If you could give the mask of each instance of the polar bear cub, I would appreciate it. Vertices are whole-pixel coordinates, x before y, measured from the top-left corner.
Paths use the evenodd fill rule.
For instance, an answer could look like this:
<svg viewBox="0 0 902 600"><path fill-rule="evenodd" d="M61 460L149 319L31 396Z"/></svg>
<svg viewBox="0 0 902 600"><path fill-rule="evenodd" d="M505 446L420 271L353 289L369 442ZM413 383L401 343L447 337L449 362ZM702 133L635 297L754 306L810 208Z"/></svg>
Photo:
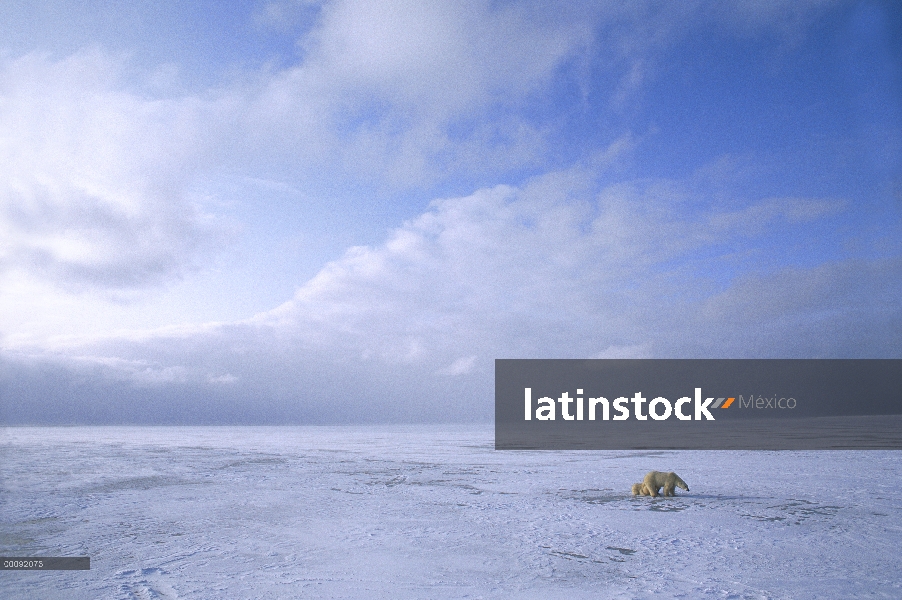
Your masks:
<svg viewBox="0 0 902 600"><path fill-rule="evenodd" d="M651 494L648 489L642 482L633 484L631 490L633 495L640 495L647 496Z"/></svg>
<svg viewBox="0 0 902 600"><path fill-rule="evenodd" d="M664 472L652 471L645 475L643 482L643 487L640 491L644 496L647 487L648 495L657 498L659 490L663 487L663 496L673 496L675 487L678 487L686 491L690 491L688 485L677 475L673 472Z"/></svg>

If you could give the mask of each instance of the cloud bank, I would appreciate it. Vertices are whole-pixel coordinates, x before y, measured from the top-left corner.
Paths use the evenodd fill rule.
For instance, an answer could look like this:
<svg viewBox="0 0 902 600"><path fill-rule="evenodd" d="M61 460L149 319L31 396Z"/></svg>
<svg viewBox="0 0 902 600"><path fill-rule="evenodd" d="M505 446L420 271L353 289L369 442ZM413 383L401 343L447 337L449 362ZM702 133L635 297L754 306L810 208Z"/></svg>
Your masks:
<svg viewBox="0 0 902 600"><path fill-rule="evenodd" d="M465 197L436 200L425 213L399 227L380 246L352 248L300 288L289 302L245 321L81 340L47 349L20 347L3 353L4 368L15 373L2 381L31 381L42 401L40 413L28 404L8 408L5 420L43 420L40 414L101 415L107 420L159 422L310 422L484 420L491 418L494 358L677 357L897 357L902 314L895 299L902 293L902 262L898 257L850 258L807 266L782 265L770 271L750 268L747 254L761 249L761 240L804 234L803 224L842 217L843 203L794 198L762 199L728 211L713 206L687 216L678 210L679 201L664 193L673 183L651 181L600 187L588 171L574 169L538 177L522 187L496 186ZM103 410L92 400L105 391L119 399Z"/></svg>

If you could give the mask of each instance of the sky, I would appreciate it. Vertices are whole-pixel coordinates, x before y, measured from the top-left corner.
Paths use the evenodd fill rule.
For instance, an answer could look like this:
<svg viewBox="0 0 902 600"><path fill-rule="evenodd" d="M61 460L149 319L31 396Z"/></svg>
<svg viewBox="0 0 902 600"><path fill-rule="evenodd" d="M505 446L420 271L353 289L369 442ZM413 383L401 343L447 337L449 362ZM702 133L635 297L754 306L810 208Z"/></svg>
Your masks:
<svg viewBox="0 0 902 600"><path fill-rule="evenodd" d="M281 424L491 421L495 358L901 358L902 348L902 8L890 1L770 0L730 3L335 0L140 2L19 0L0 13L0 424Z"/></svg>

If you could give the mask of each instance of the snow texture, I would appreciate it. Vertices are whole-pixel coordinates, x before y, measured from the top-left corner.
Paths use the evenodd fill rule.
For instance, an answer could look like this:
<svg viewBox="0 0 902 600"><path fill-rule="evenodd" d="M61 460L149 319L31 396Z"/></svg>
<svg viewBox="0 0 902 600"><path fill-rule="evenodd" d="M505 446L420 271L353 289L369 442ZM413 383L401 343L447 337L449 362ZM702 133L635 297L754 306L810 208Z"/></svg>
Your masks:
<svg viewBox="0 0 902 600"><path fill-rule="evenodd" d="M0 554L7 556L91 556L91 571L0 571L0 594L3 598L136 599L215 598L634 598L902 598L900 570L902 453L895 451L752 452L748 451L495 451L490 426L388 427L287 427L7 428L0 430ZM691 487L673 498L632 497L629 487L650 470L677 471Z"/></svg>

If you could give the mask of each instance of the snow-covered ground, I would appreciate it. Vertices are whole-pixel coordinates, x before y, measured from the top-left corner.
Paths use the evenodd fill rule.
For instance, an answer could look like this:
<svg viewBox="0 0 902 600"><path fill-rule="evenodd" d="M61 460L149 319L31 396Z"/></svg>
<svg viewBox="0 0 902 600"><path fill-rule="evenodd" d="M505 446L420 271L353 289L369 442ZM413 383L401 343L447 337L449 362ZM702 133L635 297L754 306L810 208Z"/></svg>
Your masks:
<svg viewBox="0 0 902 600"><path fill-rule="evenodd" d="M902 499L902 451L839 451L805 452L688 451L572 452L495 451L490 426L160 428L4 428L0 434L0 555L90 555L91 571L0 571L0 595L4 598L639 598L654 596L692 598L902 598ZM652 470L677 471L692 489L674 498L631 497L628 488Z"/></svg>

